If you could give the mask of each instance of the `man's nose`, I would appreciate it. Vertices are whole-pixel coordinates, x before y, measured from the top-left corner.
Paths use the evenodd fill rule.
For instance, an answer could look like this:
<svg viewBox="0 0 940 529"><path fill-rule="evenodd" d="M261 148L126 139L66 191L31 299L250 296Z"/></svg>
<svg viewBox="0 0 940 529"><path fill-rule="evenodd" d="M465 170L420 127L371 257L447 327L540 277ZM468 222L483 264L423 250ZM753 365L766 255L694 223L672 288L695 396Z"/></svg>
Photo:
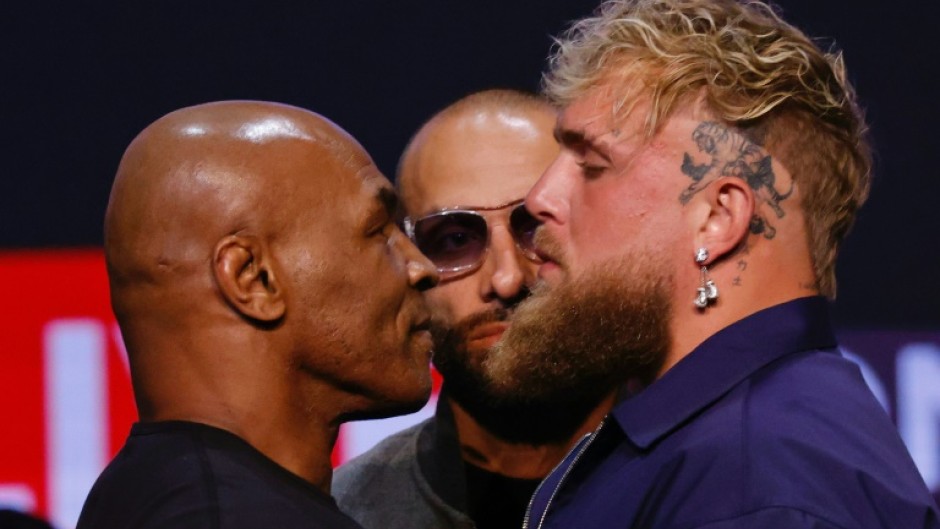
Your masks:
<svg viewBox="0 0 940 529"><path fill-rule="evenodd" d="M525 199L526 208L532 215L542 223L553 222L564 223L568 213L568 203L566 198L570 192L568 174L572 161L568 155L562 151L556 158L530 190Z"/></svg>
<svg viewBox="0 0 940 529"><path fill-rule="evenodd" d="M402 251L405 257L406 263L406 270L408 277L409 285L421 291L429 289L437 285L440 279L439 275L436 268L430 260L420 252L410 239L401 232L398 238L399 244L402 244Z"/></svg>
<svg viewBox="0 0 940 529"><path fill-rule="evenodd" d="M515 299L534 277L533 271L527 269L535 267L520 251L506 226L499 226L492 229L488 259L492 261L487 268L491 274L488 281L484 281L482 286L483 290L482 295L485 300L495 298L505 300Z"/></svg>

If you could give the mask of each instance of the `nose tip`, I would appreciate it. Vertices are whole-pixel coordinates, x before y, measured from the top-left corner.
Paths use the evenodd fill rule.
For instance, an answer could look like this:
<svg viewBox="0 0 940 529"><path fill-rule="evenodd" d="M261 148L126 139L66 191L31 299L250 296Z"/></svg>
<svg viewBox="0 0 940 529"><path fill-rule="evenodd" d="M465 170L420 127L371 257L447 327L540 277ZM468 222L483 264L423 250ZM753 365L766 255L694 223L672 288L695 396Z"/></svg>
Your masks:
<svg viewBox="0 0 940 529"><path fill-rule="evenodd" d="M494 260L491 276L485 288L484 297L497 298L504 300L515 299L527 286L527 282L533 274L527 274L527 267L532 266L530 261L526 258L516 244L510 233L498 233L494 231L490 258Z"/></svg>
<svg viewBox="0 0 940 529"><path fill-rule="evenodd" d="M565 190L568 185L568 181L564 176L564 168L570 163L561 152L558 156L540 177L526 195L525 200L525 205L530 214L541 223L551 220L558 221L565 215L566 208L564 203L559 197L559 192Z"/></svg>
<svg viewBox="0 0 940 529"><path fill-rule="evenodd" d="M435 267L423 255L419 259L409 260L407 265L410 282L418 291L425 291L437 285L440 281L440 277Z"/></svg>
<svg viewBox="0 0 940 529"><path fill-rule="evenodd" d="M440 277L436 267L416 246L404 233L399 231L399 236L389 240L391 244L395 245L405 261L406 272L408 279L409 285L420 291L424 291L437 285L440 281Z"/></svg>
<svg viewBox="0 0 940 529"><path fill-rule="evenodd" d="M509 299L516 296L524 284L524 274L516 258L505 259L504 262L497 266L492 278L492 283L493 289L497 296L503 299Z"/></svg>

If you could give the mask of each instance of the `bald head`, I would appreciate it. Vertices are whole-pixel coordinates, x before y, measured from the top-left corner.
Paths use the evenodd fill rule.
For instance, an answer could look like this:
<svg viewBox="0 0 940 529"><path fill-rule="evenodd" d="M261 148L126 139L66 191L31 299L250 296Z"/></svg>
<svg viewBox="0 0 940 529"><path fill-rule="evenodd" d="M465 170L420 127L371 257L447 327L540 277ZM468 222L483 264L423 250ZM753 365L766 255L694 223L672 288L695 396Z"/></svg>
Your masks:
<svg viewBox="0 0 940 529"><path fill-rule="evenodd" d="M157 120L134 139L123 157L112 190L105 222L106 253L113 305L127 349L138 410L143 421L184 420L213 425L235 433L286 468L326 489L329 483L329 458L338 425L349 417L395 414L420 408L430 393L428 315L420 291L436 282L435 270L395 225L395 191L357 142L335 124L312 112L280 104L259 102L219 102L182 109Z"/></svg>
<svg viewBox="0 0 940 529"><path fill-rule="evenodd" d="M205 104L170 113L146 128L129 146L119 166L105 219L105 241L112 300L130 358L132 379L142 418L197 418L210 423L240 407L235 423L254 415L253 408L262 404L270 416L274 405L295 409L317 405L333 416L421 404L429 389L428 362L429 338L420 338L427 315L419 290L435 282L433 269L394 224L395 192L354 138L322 116L302 109L274 103L233 101ZM383 370L397 370L395 383L378 383Z"/></svg>
<svg viewBox="0 0 940 529"><path fill-rule="evenodd" d="M435 209L457 205L474 206L491 206L523 197L540 173L557 154L557 147L551 135L555 119L555 108L537 95L516 91L499 89L474 93L446 107L422 126L410 141L401 158L397 183L407 210L412 215L420 215ZM532 175L531 165L539 165Z"/></svg>
<svg viewBox="0 0 940 529"><path fill-rule="evenodd" d="M115 307L119 317L135 306L125 295L130 287L162 283L169 278L178 281L189 272L204 271L214 244L225 235L247 229L264 234L277 233L288 216L276 213L285 206L284 197L295 187L298 174L325 179L336 172L329 170L347 163L364 163L365 155L351 137L328 120L313 113L285 105L257 102L218 102L182 109L164 116L141 132L126 151L114 182L105 221L105 247Z"/></svg>

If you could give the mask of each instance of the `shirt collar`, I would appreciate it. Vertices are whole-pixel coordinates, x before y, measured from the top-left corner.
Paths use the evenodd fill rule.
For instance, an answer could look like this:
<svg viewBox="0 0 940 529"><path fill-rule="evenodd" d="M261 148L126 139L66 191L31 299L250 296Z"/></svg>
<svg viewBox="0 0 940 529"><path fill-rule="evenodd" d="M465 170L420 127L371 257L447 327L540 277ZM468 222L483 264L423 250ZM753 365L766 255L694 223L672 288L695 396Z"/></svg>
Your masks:
<svg viewBox="0 0 940 529"><path fill-rule="evenodd" d="M834 348L837 344L829 322L828 303L824 297L814 296L797 299L762 310L732 324L708 338L651 385L615 407L611 414L628 438L640 449L646 449L690 417L722 396L740 382L762 367L783 356L804 350Z"/></svg>

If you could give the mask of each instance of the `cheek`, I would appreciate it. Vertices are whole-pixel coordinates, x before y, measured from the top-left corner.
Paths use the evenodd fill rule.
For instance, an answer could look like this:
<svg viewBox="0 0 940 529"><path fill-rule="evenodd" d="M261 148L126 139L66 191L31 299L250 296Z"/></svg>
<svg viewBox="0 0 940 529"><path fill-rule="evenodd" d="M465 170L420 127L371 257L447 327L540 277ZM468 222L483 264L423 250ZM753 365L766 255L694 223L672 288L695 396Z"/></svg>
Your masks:
<svg viewBox="0 0 940 529"><path fill-rule="evenodd" d="M474 279L475 275L453 281L442 283L424 293L425 299L434 318L447 324L454 324L478 310L477 304L482 304L476 292Z"/></svg>
<svg viewBox="0 0 940 529"><path fill-rule="evenodd" d="M571 223L571 247L574 265L582 268L590 264L607 260L635 252L654 250L663 251L677 235L680 228L677 224L681 219L680 206L676 197L671 196L667 190L655 185L634 185L627 188L622 185L587 185L584 191L582 201L572 208Z"/></svg>
<svg viewBox="0 0 940 529"><path fill-rule="evenodd" d="M588 262L601 260L624 249L647 220L649 210L643 202L623 190L610 186L586 186L582 202L572 205L570 226L572 249L581 261Z"/></svg>

